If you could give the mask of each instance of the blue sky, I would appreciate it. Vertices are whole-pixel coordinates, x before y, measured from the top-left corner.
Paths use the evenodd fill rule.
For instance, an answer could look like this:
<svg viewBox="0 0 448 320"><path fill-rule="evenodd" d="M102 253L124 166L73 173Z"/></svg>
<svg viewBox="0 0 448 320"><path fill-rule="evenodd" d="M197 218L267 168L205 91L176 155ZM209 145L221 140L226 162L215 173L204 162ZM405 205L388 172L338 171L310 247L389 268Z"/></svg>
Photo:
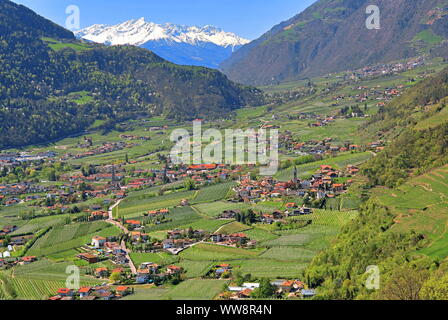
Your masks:
<svg viewBox="0 0 448 320"><path fill-rule="evenodd" d="M13 0L14 2L22 4L32 9L41 15L59 24L64 26L66 18L65 10L68 5L76 5L80 8L81 18L81 28L96 24L116 24L128 20L143 17L148 21L159 23L169 22L179 24L203 26L212 25L222 28L227 31L236 33L241 36L252 40L260 36L275 25L294 16L317 0L66 0Z"/></svg>

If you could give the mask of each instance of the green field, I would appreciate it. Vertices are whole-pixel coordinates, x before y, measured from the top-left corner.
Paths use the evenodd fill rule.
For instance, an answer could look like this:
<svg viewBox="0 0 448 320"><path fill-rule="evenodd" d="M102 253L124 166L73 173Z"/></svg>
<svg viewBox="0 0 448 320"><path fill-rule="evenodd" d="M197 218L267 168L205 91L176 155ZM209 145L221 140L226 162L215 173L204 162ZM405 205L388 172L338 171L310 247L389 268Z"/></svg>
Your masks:
<svg viewBox="0 0 448 320"><path fill-rule="evenodd" d="M216 296L222 291L225 284L229 282L221 280L214 280L192 279L181 283L177 286L172 289L168 292L164 294L164 298L168 299L183 300L208 300L212 299Z"/></svg>
<svg viewBox="0 0 448 320"><path fill-rule="evenodd" d="M220 293L228 282L221 280L199 279L192 279L181 282L178 286L169 286L156 288L149 286L135 286L135 294L126 297L122 300L211 300Z"/></svg>
<svg viewBox="0 0 448 320"><path fill-rule="evenodd" d="M248 230L250 227L241 223L235 221L235 222L230 223L225 225L221 228L219 230L220 233L225 234L229 234L241 232Z"/></svg>
<svg viewBox="0 0 448 320"><path fill-rule="evenodd" d="M229 260L235 259L235 260L252 257L256 256L263 251L257 250L258 251L239 248L229 247L211 244L199 244L184 251L180 254L181 257L188 260L210 261L214 261Z"/></svg>
<svg viewBox="0 0 448 320"><path fill-rule="evenodd" d="M170 213L167 217L172 220L170 222L161 224L159 225L155 225L149 226L145 228L145 232L151 233L151 232L163 230L171 230L177 228L181 226L189 226L194 223L199 222L201 219L200 215L195 212L191 207L179 207L170 209Z"/></svg>

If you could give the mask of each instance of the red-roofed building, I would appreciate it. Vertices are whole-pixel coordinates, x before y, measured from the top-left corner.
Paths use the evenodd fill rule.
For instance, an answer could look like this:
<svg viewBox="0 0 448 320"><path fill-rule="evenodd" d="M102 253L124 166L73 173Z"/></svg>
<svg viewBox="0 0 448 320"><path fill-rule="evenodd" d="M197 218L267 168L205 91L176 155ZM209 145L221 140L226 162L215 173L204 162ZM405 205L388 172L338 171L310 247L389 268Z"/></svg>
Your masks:
<svg viewBox="0 0 448 320"><path fill-rule="evenodd" d="M182 269L181 267L173 265L167 267L167 274L176 274L181 273Z"/></svg>
<svg viewBox="0 0 448 320"><path fill-rule="evenodd" d="M98 248L103 247L107 240L105 237L98 236L94 236L92 239L91 245L96 248Z"/></svg>
<svg viewBox="0 0 448 320"><path fill-rule="evenodd" d="M59 290L58 288L57 294L62 297L73 296L73 291L72 289L64 288L60 288Z"/></svg>
<svg viewBox="0 0 448 320"><path fill-rule="evenodd" d="M96 268L95 271L95 275L98 277L102 278L106 278L108 275L108 269L103 267L104 268Z"/></svg>
<svg viewBox="0 0 448 320"><path fill-rule="evenodd" d="M22 260L23 264L29 264L35 261L37 261L37 257L33 256L26 256L28 257L24 257L20 260Z"/></svg>
<svg viewBox="0 0 448 320"><path fill-rule="evenodd" d="M129 294L130 292L130 288L126 286L118 286L116 289L117 294L121 295L119 296L124 296Z"/></svg>
<svg viewBox="0 0 448 320"><path fill-rule="evenodd" d="M90 287L81 287L78 291L79 294L81 298L82 298L86 296L90 295L91 291L92 293L92 288Z"/></svg>

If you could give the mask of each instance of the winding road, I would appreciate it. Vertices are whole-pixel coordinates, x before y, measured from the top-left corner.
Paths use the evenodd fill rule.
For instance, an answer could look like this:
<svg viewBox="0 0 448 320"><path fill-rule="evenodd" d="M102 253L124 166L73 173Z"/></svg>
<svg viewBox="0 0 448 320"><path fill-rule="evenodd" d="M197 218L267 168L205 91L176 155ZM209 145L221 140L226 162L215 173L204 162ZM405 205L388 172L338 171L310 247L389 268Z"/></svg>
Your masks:
<svg viewBox="0 0 448 320"><path fill-rule="evenodd" d="M113 215L113 209L117 207L121 202L124 199L120 199L110 207L108 213L109 217L106 221L111 224L117 227L121 230L126 234L130 233L128 229L118 221L114 220ZM137 274L137 270L131 258L130 259L130 254L132 251L126 247L126 244L124 240L122 240L120 246L121 244L121 249L126 252L126 258L129 262L129 266L133 275Z"/></svg>

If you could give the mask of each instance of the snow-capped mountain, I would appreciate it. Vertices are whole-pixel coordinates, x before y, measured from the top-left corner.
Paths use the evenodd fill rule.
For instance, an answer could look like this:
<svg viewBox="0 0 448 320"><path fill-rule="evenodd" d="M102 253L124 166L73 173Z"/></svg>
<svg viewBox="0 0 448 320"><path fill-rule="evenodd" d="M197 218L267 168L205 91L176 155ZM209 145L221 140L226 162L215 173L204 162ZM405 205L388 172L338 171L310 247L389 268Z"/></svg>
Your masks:
<svg viewBox="0 0 448 320"><path fill-rule="evenodd" d="M108 45L134 45L143 47L151 50L163 58L178 64L195 65L217 68L221 62L228 58L232 53L243 45L251 41L242 38L233 33L226 32L222 29L211 26L200 27L171 24L158 24L150 22L146 22L144 18L132 20L113 26L105 25L94 25L75 32L76 37L94 42L101 43Z"/></svg>

